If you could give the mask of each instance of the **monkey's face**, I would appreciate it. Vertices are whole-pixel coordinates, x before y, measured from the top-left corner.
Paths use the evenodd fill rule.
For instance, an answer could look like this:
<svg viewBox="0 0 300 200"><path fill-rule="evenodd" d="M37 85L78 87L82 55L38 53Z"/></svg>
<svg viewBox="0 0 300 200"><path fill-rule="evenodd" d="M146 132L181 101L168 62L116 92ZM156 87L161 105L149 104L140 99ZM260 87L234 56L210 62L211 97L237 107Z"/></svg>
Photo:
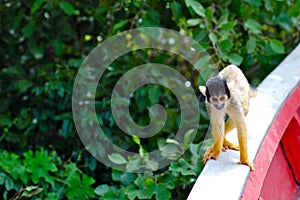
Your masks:
<svg viewBox="0 0 300 200"><path fill-rule="evenodd" d="M220 110L224 109L226 104L228 100L228 96L225 94L223 95L215 96L211 96L209 100L209 102L211 102L214 106L216 109Z"/></svg>
<svg viewBox="0 0 300 200"><path fill-rule="evenodd" d="M216 109L221 110L225 108L227 102L230 97L230 93L226 80L218 77L213 77L209 79L206 84L206 89L205 91L207 99L209 103L213 104Z"/></svg>

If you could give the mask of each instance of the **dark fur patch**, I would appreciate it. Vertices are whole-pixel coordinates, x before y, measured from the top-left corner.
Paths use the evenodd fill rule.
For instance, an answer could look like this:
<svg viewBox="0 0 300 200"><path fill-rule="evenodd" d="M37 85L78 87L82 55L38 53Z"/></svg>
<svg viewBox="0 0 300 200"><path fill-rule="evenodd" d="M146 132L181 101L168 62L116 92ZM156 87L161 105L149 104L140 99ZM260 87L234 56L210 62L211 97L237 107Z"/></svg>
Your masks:
<svg viewBox="0 0 300 200"><path fill-rule="evenodd" d="M230 97L230 91L228 87L226 79L223 79L224 89L225 87L225 92L228 97L229 99Z"/></svg>
<svg viewBox="0 0 300 200"><path fill-rule="evenodd" d="M206 97L209 102L210 102L210 93L208 87L206 85Z"/></svg>
<svg viewBox="0 0 300 200"><path fill-rule="evenodd" d="M225 93L228 97L229 99L230 97L230 92L228 87L227 82L226 80L219 77L212 77L207 81L206 86L206 96L208 101L210 102L210 97L213 96L217 96L220 91L222 91L223 95L225 91Z"/></svg>
<svg viewBox="0 0 300 200"><path fill-rule="evenodd" d="M200 95L198 99L200 103L204 103L206 99L206 96L204 95L200 92Z"/></svg>

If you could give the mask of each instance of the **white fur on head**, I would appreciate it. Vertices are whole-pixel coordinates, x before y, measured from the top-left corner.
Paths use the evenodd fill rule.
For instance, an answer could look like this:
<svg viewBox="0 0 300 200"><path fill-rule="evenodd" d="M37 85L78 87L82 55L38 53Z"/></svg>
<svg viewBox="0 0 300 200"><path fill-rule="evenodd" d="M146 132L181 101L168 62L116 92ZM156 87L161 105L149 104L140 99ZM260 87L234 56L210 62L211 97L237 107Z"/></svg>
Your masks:
<svg viewBox="0 0 300 200"><path fill-rule="evenodd" d="M205 96L206 96L206 87L204 86L199 86L199 89L201 93Z"/></svg>

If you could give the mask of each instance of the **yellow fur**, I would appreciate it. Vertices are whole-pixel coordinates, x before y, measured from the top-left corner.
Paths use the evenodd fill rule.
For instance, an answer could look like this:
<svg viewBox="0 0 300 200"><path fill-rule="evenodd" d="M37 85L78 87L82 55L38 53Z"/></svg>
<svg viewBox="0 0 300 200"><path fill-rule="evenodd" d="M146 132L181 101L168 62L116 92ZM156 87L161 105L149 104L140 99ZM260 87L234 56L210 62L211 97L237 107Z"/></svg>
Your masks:
<svg viewBox="0 0 300 200"><path fill-rule="evenodd" d="M249 166L251 171L254 171L253 163L249 160L248 156L247 131L247 127L245 121L245 116L247 115L248 111L249 98L256 96L257 92L254 88L251 88L249 84L242 71L237 67L233 65L229 65L220 72L218 76L219 77L226 80L230 93L230 97L225 103L225 107L221 110L216 108L211 102L207 102L207 107L208 113L210 117L212 129L212 134L214 143L206 152L203 158L203 162L206 163L210 158L217 159L222 150L226 151L227 149L240 150L240 162L238 163L244 164ZM225 138L226 134L234 128L237 128L238 136L239 146L231 143ZM224 118L227 113L229 117L225 125ZM205 93L206 88L200 87L202 93Z"/></svg>

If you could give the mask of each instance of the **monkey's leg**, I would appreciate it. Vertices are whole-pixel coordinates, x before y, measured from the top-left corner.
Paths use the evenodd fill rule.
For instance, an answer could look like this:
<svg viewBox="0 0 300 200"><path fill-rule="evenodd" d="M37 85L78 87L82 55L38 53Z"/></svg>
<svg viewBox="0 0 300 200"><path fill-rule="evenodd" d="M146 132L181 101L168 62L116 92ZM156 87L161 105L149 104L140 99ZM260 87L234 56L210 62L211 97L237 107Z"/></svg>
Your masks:
<svg viewBox="0 0 300 200"><path fill-rule="evenodd" d="M248 155L248 148L247 144L248 140L247 129L245 122L245 120L244 120L237 122L238 139L240 148L240 162L238 163L243 164L249 166L251 171L254 171L254 167L253 163L249 160Z"/></svg>
<svg viewBox="0 0 300 200"><path fill-rule="evenodd" d="M230 142L225 138L227 137L224 137L223 147L223 151L225 151L229 149L235 150L239 151L239 146ZM226 123L225 126L225 136L226 136L228 132L229 132L235 128L236 128L236 125L233 119L231 118L229 118Z"/></svg>
<svg viewBox="0 0 300 200"><path fill-rule="evenodd" d="M214 142L214 144L210 147L208 148L203 157L203 162L206 163L209 159L214 158L212 159L217 159L222 150L224 137L224 122L223 120L221 121L212 121L212 134Z"/></svg>

